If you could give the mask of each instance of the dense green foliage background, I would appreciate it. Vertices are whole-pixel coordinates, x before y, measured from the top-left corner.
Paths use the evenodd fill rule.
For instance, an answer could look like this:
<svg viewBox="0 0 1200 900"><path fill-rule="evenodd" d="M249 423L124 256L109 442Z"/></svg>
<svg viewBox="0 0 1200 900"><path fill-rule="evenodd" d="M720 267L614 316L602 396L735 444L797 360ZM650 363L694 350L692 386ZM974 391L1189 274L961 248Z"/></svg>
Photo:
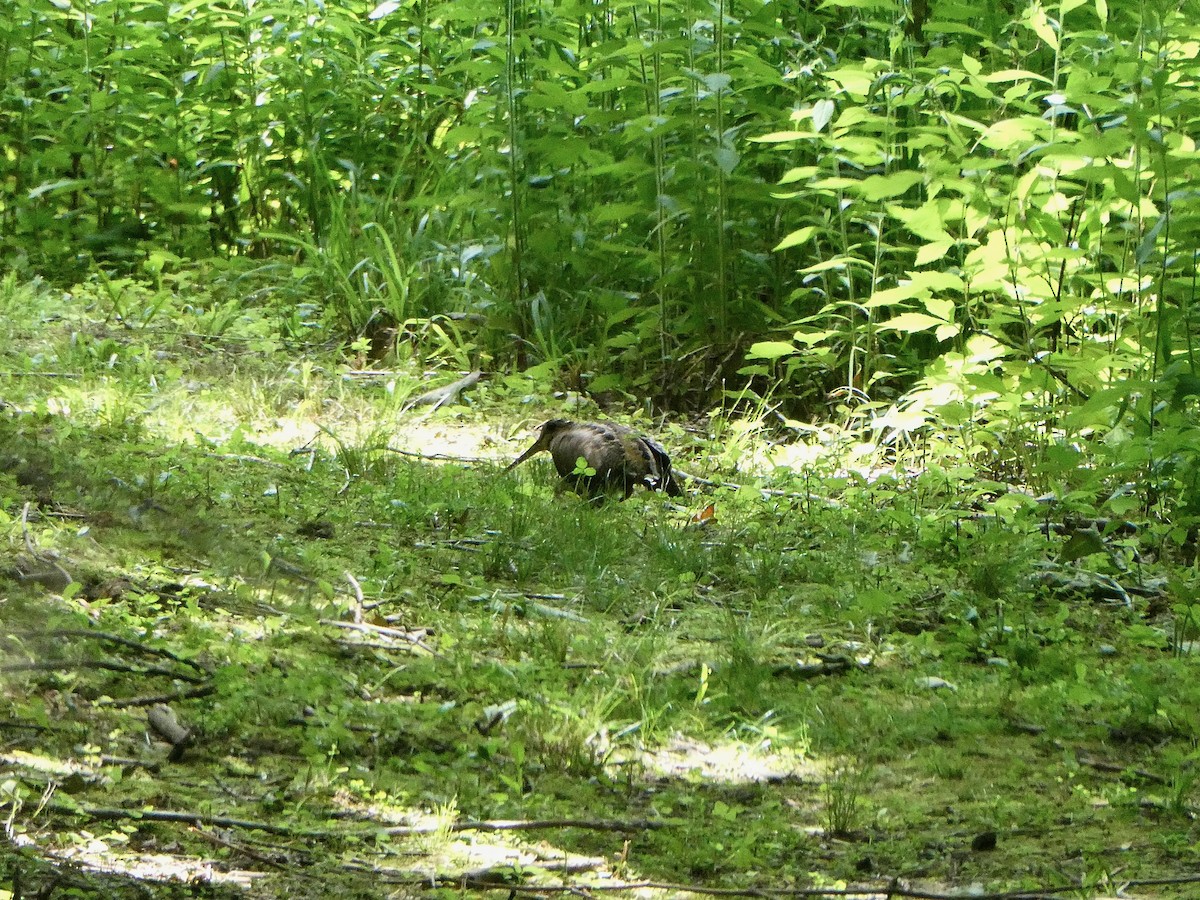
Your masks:
<svg viewBox="0 0 1200 900"><path fill-rule="evenodd" d="M544 364L570 387L627 390L666 406L708 408L724 391L779 400L789 415L812 415L839 385L845 413L891 441L940 426L967 452L1032 476L1029 454L1106 434L1127 477L1167 479L1149 498L1193 492L1195 435L1185 414L1199 390L1193 342L1199 220L1195 185L1200 5L1064 1L1053 5L835 0L819 5L747 0L629 2L391 2L376 5L10 0L0 21L0 227L7 264L35 272L78 277L97 259L170 279L206 260L216 273L257 268L271 276L245 302L275 304L296 334L316 324L375 341L394 327L454 348L457 360L494 369Z"/></svg>

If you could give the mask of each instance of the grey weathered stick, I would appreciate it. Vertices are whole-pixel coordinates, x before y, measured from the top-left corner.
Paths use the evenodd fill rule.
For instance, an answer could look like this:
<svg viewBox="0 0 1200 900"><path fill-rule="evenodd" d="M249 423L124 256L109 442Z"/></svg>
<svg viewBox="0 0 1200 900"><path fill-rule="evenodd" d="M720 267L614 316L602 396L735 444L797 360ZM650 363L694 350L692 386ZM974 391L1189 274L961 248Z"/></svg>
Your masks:
<svg viewBox="0 0 1200 900"><path fill-rule="evenodd" d="M464 377L450 384L423 394L410 401L403 409L407 410L418 406L431 405L435 411L443 405L457 401L462 392L472 387L479 382L483 374L480 370L475 370Z"/></svg>

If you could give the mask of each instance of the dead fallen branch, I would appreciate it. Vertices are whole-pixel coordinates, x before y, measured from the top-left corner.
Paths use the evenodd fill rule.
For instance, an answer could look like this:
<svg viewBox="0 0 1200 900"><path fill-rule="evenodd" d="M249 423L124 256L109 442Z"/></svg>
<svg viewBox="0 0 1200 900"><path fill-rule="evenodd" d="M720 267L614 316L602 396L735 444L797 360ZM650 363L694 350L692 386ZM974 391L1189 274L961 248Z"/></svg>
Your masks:
<svg viewBox="0 0 1200 900"><path fill-rule="evenodd" d="M198 827L203 826L256 830L275 835L323 839L335 836L335 832L329 831L296 828L278 824L191 812L77 806L54 803L50 806L57 812L69 815L79 815L100 821L119 821L132 820L182 823Z"/></svg>
<svg viewBox="0 0 1200 900"><path fill-rule="evenodd" d="M410 632L384 626L379 626L368 623L358 622L345 622L327 619L321 619L319 624L337 627L349 630L378 635L383 638L392 639L422 650L435 657L445 659L440 653L425 643L424 639L428 634L428 629L420 629Z"/></svg>
<svg viewBox="0 0 1200 900"><path fill-rule="evenodd" d="M815 663L798 663L776 666L771 672L777 676L785 676L800 679L807 679L836 674L849 671L853 668L868 669L869 665L858 663L843 657L832 657Z"/></svg>
<svg viewBox="0 0 1200 900"><path fill-rule="evenodd" d="M135 820L184 823L190 825L256 830L276 835L322 839L351 836L355 831L304 829L267 822L193 812L95 807L81 807L53 804L52 808L61 813L79 815L102 821ZM673 822L658 820L625 820L547 819L543 820L487 820L413 826L402 826L382 829L372 828L370 833L400 837L425 835L442 832L456 833L471 831L499 832L570 828L598 831L635 832L669 827Z"/></svg>
<svg viewBox="0 0 1200 900"><path fill-rule="evenodd" d="M222 848L249 858L269 867L284 870L290 870L294 868L280 856L280 858L275 858L259 852L245 844L228 841L201 827L193 827L192 833L202 839Z"/></svg>
<svg viewBox="0 0 1200 900"><path fill-rule="evenodd" d="M861 900L892 900L899 897L908 900L961 900L968 895L973 900L1045 900L1075 893L1084 889L1081 883L1032 889L989 893L938 892L907 888L894 881L874 887L830 888L780 888L766 887L718 888L699 885L649 881L597 883L521 884L512 879L506 880L457 878L447 875L432 884L429 879L415 879L409 884L433 887L454 886L460 888L480 890L504 890L514 894L533 894L544 895L558 893L587 896L596 894L645 890L719 897L795 898L857 898ZM1121 881L1122 888L1200 883L1200 873L1159 879Z"/></svg>
<svg viewBox="0 0 1200 900"><path fill-rule="evenodd" d="M10 632L4 637L61 639L65 638L82 638L136 650L147 655L158 656L189 667L205 675L211 674L204 666L192 660L181 657L168 650L152 647L138 641L115 634L84 629L55 629L48 631L29 630Z"/></svg>
<svg viewBox="0 0 1200 900"><path fill-rule="evenodd" d="M1161 775L1143 769L1131 767L1127 765L1100 759L1084 752L1076 752L1076 759L1082 765L1104 772L1119 774L1127 772L1141 779L1154 783L1163 784L1167 783L1168 779ZM1055 741L1055 746L1062 746L1061 742Z"/></svg>
<svg viewBox="0 0 1200 900"><path fill-rule="evenodd" d="M478 464L486 462L500 462L496 460L486 459L479 457L469 457L437 453L428 454L389 446L385 450L409 458L428 461L447 462L456 462L468 464Z"/></svg>
<svg viewBox="0 0 1200 900"><path fill-rule="evenodd" d="M94 706L118 709L151 706L159 704L168 704L180 701L200 698L212 695L217 691L215 685L209 684L203 684L197 687L162 694L115 699L109 698L100 698L94 701Z"/></svg>
<svg viewBox="0 0 1200 900"><path fill-rule="evenodd" d="M193 684L202 684L206 679L202 677L183 674L175 670L158 666L139 667L105 660L66 660L58 659L7 664L0 667L0 672L11 673L30 671L69 671L91 669L96 669L136 676L146 676L167 677Z"/></svg>
<svg viewBox="0 0 1200 900"><path fill-rule="evenodd" d="M442 831L452 833L471 831L496 832L575 828L583 830L614 832L636 832L669 827L673 822L660 820L628 820L546 819L542 820L487 820L458 822L447 825L398 826L381 830L386 834L400 837L423 835Z"/></svg>
<svg viewBox="0 0 1200 900"><path fill-rule="evenodd" d="M477 384L484 375L481 371L475 370L464 377L452 383L425 393L413 399L401 411L406 411L415 407L429 405L435 410L446 404L457 402L461 393Z"/></svg>
<svg viewBox="0 0 1200 900"><path fill-rule="evenodd" d="M231 453L208 452L203 455L209 459L242 463L249 463L266 466L277 469L282 469L287 468L282 464L275 461L251 455Z"/></svg>

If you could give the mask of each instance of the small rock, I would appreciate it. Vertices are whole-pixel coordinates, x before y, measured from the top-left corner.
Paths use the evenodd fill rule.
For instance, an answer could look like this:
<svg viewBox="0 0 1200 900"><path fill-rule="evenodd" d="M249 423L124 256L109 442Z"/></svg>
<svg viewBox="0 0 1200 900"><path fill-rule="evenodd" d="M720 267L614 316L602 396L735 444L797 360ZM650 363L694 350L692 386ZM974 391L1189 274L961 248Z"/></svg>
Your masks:
<svg viewBox="0 0 1200 900"><path fill-rule="evenodd" d="M916 677L915 682L918 687L922 687L933 690L946 689L953 691L957 691L957 687L953 684L939 677L934 676Z"/></svg>

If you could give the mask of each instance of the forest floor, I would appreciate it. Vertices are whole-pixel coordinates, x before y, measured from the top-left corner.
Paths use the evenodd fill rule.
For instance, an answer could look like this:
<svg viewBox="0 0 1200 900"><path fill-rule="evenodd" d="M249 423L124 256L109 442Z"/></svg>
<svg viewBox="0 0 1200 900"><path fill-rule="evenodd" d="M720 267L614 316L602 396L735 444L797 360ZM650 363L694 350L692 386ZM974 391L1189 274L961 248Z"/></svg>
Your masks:
<svg viewBox="0 0 1200 900"><path fill-rule="evenodd" d="M831 459L798 469L763 467L770 450L761 430L714 419L700 428L631 420L659 437L691 479L681 499L641 491L628 501L593 504L560 489L545 457L502 475L545 417L599 417L594 407L513 378L484 380L453 405L407 408L411 398L462 373L426 376L415 365L368 366L330 350L287 346L264 319L245 317L215 330L202 310L122 303L8 283L0 294L0 534L0 812L8 835L0 854L0 897L41 895L371 897L436 893L915 897L1195 897L1200 889L1200 829L1196 821L1200 688L1195 659L1195 573L1149 528L1097 520L994 480L946 454L917 473L879 455L869 477Z"/></svg>

